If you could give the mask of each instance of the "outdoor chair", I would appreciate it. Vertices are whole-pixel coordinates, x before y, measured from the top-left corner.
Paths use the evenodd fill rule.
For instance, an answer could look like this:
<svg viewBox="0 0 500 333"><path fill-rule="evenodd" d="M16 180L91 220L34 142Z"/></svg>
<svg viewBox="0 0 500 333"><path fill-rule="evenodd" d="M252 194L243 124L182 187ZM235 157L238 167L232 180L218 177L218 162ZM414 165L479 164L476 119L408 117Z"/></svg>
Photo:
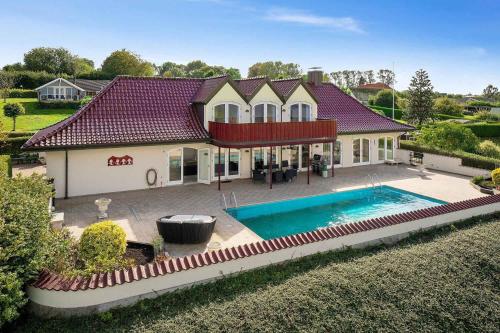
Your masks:
<svg viewBox="0 0 500 333"><path fill-rule="evenodd" d="M283 182L283 172L281 171L275 171L275 173L274 171L272 175L273 177L273 182L278 183Z"/></svg>
<svg viewBox="0 0 500 333"><path fill-rule="evenodd" d="M284 175L285 177L285 181L290 182L288 181L293 181L296 176L297 178L297 169L292 169L294 168L286 170Z"/></svg>
<svg viewBox="0 0 500 333"><path fill-rule="evenodd" d="M265 182L266 180L266 174L261 171L257 170L253 170L252 175L252 182L259 181Z"/></svg>

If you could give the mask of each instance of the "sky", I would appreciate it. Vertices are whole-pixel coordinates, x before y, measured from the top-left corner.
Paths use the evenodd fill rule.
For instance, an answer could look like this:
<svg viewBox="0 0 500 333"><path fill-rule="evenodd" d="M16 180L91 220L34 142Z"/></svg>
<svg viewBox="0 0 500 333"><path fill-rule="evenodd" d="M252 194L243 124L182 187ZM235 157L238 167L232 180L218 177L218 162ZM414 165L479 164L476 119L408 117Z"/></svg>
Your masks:
<svg viewBox="0 0 500 333"><path fill-rule="evenodd" d="M293 1L199 0L108 0L62 1L2 0L0 15L0 66L21 61L25 52L34 47L65 47L75 54L94 60L97 66L114 50L125 48L139 54L143 59L159 64L168 61L183 63L199 59L209 64L239 68L244 77L247 73L248 67L257 62L272 60L298 63L305 73L309 67L320 66L326 72L348 69L365 70L395 67L397 90L406 89L414 72L421 68L428 71L435 90L442 92L479 94L489 83L500 87L500 0L421 0Z"/></svg>

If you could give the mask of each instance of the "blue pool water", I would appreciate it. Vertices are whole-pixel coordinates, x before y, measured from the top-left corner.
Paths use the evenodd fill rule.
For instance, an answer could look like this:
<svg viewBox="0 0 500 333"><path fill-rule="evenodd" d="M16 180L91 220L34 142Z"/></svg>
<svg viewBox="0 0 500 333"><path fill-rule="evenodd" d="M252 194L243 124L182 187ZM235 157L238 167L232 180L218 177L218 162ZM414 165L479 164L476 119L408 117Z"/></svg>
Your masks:
<svg viewBox="0 0 500 333"><path fill-rule="evenodd" d="M230 215L252 230L261 237L266 240L313 230L328 226L395 214L444 204L447 202L405 191L387 186L383 186L375 190L371 188L340 192L281 201L231 208L227 210Z"/></svg>

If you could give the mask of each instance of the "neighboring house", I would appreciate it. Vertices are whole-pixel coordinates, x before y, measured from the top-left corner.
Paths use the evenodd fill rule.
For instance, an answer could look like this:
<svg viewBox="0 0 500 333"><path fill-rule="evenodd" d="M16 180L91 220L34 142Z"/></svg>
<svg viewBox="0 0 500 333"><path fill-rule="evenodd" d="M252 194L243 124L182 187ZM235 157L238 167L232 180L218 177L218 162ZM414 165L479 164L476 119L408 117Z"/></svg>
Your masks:
<svg viewBox="0 0 500 333"><path fill-rule="evenodd" d="M202 79L188 78L117 77L93 100L66 120L41 130L25 143L24 149L46 152L47 176L55 179L56 197L63 197L160 187L196 182L207 183L240 178L252 178L254 170L292 166L300 172L308 170L313 155L322 156L329 168L348 167L380 163L393 159L399 136L413 128L377 114L331 83L321 83L322 71L309 72L307 83L301 79L271 80L264 77L234 80L226 76Z"/></svg>
<svg viewBox="0 0 500 333"><path fill-rule="evenodd" d="M351 89L351 90L356 98L365 105L368 105L368 101L370 96L374 96L375 95L380 91L386 89L392 89L390 86L384 83L367 83Z"/></svg>
<svg viewBox="0 0 500 333"><path fill-rule="evenodd" d="M86 96L94 96L106 86L111 81L107 80L99 80L73 79L69 80L62 78L58 78L35 89L38 95L38 100L42 102L61 101L77 101Z"/></svg>

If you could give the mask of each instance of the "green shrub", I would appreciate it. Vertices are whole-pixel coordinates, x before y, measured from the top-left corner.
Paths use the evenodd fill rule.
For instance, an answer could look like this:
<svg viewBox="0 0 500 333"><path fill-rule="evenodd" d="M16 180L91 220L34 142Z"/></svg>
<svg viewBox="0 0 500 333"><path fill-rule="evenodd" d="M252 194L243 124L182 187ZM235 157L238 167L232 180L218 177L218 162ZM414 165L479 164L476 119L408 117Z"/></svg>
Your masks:
<svg viewBox="0 0 500 333"><path fill-rule="evenodd" d="M123 256L126 250L126 235L123 229L111 221L103 221L89 226L84 231L80 239L80 249L79 254L85 265L87 270L96 271L107 271L116 269L124 265L124 261Z"/></svg>
<svg viewBox="0 0 500 333"><path fill-rule="evenodd" d="M390 108L392 108L393 102L393 95L392 90L388 89L385 89L380 91L374 96L372 101L373 105ZM395 93L394 98L394 102L395 108L398 108L398 97Z"/></svg>
<svg viewBox="0 0 500 333"><path fill-rule="evenodd" d="M3 271L0 266L0 329L7 323L17 318L19 314L18 309L26 304L27 300L24 296L24 292L22 291L23 285L21 281L15 273Z"/></svg>
<svg viewBox="0 0 500 333"><path fill-rule="evenodd" d="M24 137L28 137L28 138L34 135L36 133L34 132L18 132L20 131L13 132L11 131L6 133L7 134L7 138L13 138Z"/></svg>
<svg viewBox="0 0 500 333"><path fill-rule="evenodd" d="M479 140L476 136L470 129L454 123L437 123L439 124L425 126L421 129L420 134L417 138L417 142L427 146L439 148L450 151L460 150L470 152L475 152L479 144Z"/></svg>
<svg viewBox="0 0 500 333"><path fill-rule="evenodd" d="M472 183L476 184L477 185L481 184L484 181L484 177L482 176L474 176L472 179Z"/></svg>
<svg viewBox="0 0 500 333"><path fill-rule="evenodd" d="M478 151L481 154L488 157L496 158L500 158L500 147L493 142L489 140L485 140L479 144Z"/></svg>
<svg viewBox="0 0 500 333"><path fill-rule="evenodd" d="M4 143L0 148L0 154L11 155L17 155L23 152L21 149L21 147L26 141L30 139L31 136L27 136L25 137L21 137L7 138Z"/></svg>
<svg viewBox="0 0 500 333"><path fill-rule="evenodd" d="M88 96L86 96L79 101L79 106L80 108L84 106L89 103L92 99L92 97L87 95Z"/></svg>
<svg viewBox="0 0 500 333"><path fill-rule="evenodd" d="M65 108L74 109L78 109L80 106L80 102L76 101L56 101L52 102L39 102L37 106L41 109L67 109Z"/></svg>
<svg viewBox="0 0 500 333"><path fill-rule="evenodd" d="M8 155L0 155L0 176L6 176L10 178L12 177L12 172L11 157Z"/></svg>
<svg viewBox="0 0 500 333"><path fill-rule="evenodd" d="M486 123L482 122L480 123L474 123L464 124L463 126L472 130L475 135L479 137L500 137L500 122L492 123Z"/></svg>
<svg viewBox="0 0 500 333"><path fill-rule="evenodd" d="M68 78L68 75L64 74L57 75L48 73L43 71L39 72L22 70L24 71L2 71L2 74L13 78L17 88L28 89L34 89L47 83L59 77Z"/></svg>
<svg viewBox="0 0 500 333"><path fill-rule="evenodd" d="M435 113L450 115L454 116L458 116L462 115L463 109L455 100L445 96L446 97L440 97L434 100L434 107Z"/></svg>
<svg viewBox="0 0 500 333"><path fill-rule="evenodd" d="M375 111L382 111L387 117L392 118L392 108L388 108L375 105L373 105L369 107ZM403 111L400 109L395 109L394 111L395 119L402 119L402 117Z"/></svg>
<svg viewBox="0 0 500 333"><path fill-rule="evenodd" d="M10 89L8 93L8 98L37 98L37 96L38 96L36 91L29 89L25 89L13 88L15 89Z"/></svg>
<svg viewBox="0 0 500 333"><path fill-rule="evenodd" d="M440 113L436 114L435 113L434 117L439 120L459 119L463 119L463 117L461 116L456 116L445 114L438 114Z"/></svg>
<svg viewBox="0 0 500 333"><path fill-rule="evenodd" d="M21 103L6 103L3 107L3 111L5 116L13 119L13 131L15 131L16 125L16 118L21 115L25 113L25 109Z"/></svg>
<svg viewBox="0 0 500 333"><path fill-rule="evenodd" d="M17 307L21 307L26 300L20 300L21 295L16 291L19 286L25 287L26 284L38 275L39 270L43 267L46 254L46 241L50 228L50 215L48 209L48 201L51 195L51 188L41 176L21 177L10 178L0 175L0 274L7 284L7 292L0 281L1 290L0 303L3 303L0 309L0 315L2 323L17 316ZM3 304L8 306L7 310L3 311Z"/></svg>
<svg viewBox="0 0 500 333"><path fill-rule="evenodd" d="M500 167L498 168L497 168L491 172L492 180L495 185L495 186L500 187Z"/></svg>
<svg viewBox="0 0 500 333"><path fill-rule="evenodd" d="M447 151L433 147L422 145L414 141L400 140L400 148L403 149L420 152L453 157L461 158L463 166L467 166L477 168L488 170L492 170L500 165L500 159L496 159L483 156L462 151Z"/></svg>
<svg viewBox="0 0 500 333"><path fill-rule="evenodd" d="M65 276L73 276L79 273L77 265L78 255L78 243L76 239L71 236L70 232L66 229L60 230L52 230L49 235L46 242L47 244L47 258L44 264L44 268Z"/></svg>

